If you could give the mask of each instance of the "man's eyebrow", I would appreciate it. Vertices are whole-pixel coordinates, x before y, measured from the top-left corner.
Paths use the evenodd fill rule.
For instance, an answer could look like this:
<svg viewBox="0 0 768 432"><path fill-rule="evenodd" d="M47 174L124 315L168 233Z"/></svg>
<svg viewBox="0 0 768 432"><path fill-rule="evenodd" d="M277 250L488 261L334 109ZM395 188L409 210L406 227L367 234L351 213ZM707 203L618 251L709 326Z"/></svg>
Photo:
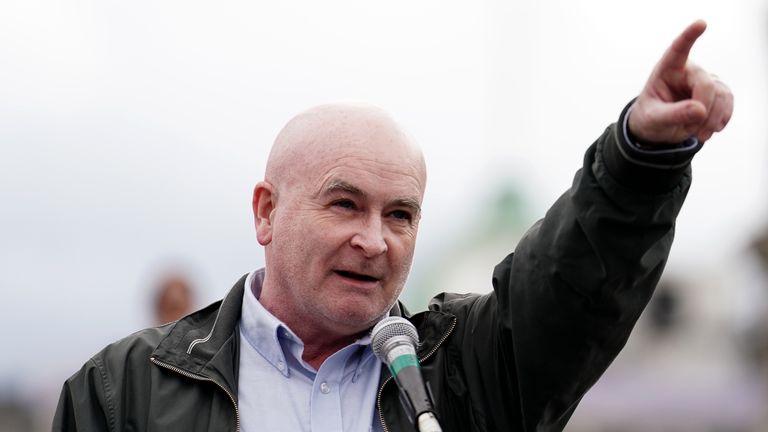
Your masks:
<svg viewBox="0 0 768 432"><path fill-rule="evenodd" d="M346 193L363 198L367 197L367 195L364 191L353 185L345 181L341 180L333 180L322 190L322 194L327 195L342 192Z"/></svg>
<svg viewBox="0 0 768 432"><path fill-rule="evenodd" d="M367 193L361 189L343 180L334 180L321 190L321 195L331 195L335 193L346 193L364 199L368 197ZM415 198L409 197L395 198L390 204L399 207L405 207L409 208L417 214L417 215L421 213L421 207L419 201Z"/></svg>
<svg viewBox="0 0 768 432"><path fill-rule="evenodd" d="M421 211L421 207L418 201L413 198L407 197L405 198L399 198L394 200L393 204L398 207L406 207L411 209L416 215L420 215Z"/></svg>

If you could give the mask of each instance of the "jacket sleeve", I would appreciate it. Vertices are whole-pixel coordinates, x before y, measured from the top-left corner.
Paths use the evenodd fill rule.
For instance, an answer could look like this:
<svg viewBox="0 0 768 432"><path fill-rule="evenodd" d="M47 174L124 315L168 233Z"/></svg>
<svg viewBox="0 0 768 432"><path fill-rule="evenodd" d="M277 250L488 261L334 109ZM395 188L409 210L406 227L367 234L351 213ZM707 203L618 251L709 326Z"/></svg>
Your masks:
<svg viewBox="0 0 768 432"><path fill-rule="evenodd" d="M107 396L108 387L103 374L95 360L91 359L74 375L64 383L52 424L52 432L114 431L114 423L108 421L110 406Z"/></svg>
<svg viewBox="0 0 768 432"><path fill-rule="evenodd" d="M586 153L583 166L576 174L571 188L558 199L543 218L526 233L514 252L497 265L493 274L493 293L479 298L455 313L466 318L457 330L463 367L473 403L476 417L491 430L559 431L563 429L583 395L597 380L625 344L633 326L649 300L664 268L673 239L675 220L690 185L690 160L701 145L665 148L656 156L633 146L622 129L626 116L626 109L618 124L610 126ZM642 154L630 158L636 150Z"/></svg>

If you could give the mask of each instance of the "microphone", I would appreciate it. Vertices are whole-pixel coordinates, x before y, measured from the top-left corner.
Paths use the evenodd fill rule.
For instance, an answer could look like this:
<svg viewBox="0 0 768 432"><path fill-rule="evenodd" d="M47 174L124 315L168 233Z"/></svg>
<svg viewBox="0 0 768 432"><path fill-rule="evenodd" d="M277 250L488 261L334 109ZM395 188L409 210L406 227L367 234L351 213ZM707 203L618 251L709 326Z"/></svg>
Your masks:
<svg viewBox="0 0 768 432"><path fill-rule="evenodd" d="M389 369L400 391L400 399L410 419L420 432L443 432L437 420L430 396L424 384L415 348L419 340L417 331L414 325L407 320L401 317L390 316L383 319L375 325L371 332L373 352Z"/></svg>

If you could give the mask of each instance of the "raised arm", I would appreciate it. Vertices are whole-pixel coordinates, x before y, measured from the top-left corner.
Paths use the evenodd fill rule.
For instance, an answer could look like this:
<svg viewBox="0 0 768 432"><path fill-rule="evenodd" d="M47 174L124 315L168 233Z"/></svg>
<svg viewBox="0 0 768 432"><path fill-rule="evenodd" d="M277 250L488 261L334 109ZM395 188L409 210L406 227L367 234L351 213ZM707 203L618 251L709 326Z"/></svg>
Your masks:
<svg viewBox="0 0 768 432"><path fill-rule="evenodd" d="M576 173L572 187L561 196L542 219L529 230L515 250L496 267L493 276L494 294L476 300L470 307L458 302L457 315L466 315L466 326L457 328L457 340L461 341L462 362L467 371L467 382L472 403L493 430L561 431L586 391L594 384L625 344L634 325L651 296L665 266L674 235L675 221L690 185L690 161L703 142L726 125L733 109L733 98L726 86L686 59L693 44L706 28L701 20L690 25L669 47L658 63L640 95L587 151L582 169Z"/></svg>

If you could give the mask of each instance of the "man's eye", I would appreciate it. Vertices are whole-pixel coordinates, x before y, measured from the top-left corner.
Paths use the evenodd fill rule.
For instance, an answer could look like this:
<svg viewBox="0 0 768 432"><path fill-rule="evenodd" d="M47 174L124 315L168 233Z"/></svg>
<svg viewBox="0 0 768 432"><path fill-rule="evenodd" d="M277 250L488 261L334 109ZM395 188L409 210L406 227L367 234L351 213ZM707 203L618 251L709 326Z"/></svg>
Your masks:
<svg viewBox="0 0 768 432"><path fill-rule="evenodd" d="M354 209L355 205L353 201L349 200L339 200L332 203L333 206L338 207L349 209Z"/></svg>
<svg viewBox="0 0 768 432"><path fill-rule="evenodd" d="M399 219L407 221L409 221L413 218L409 212L402 210L396 210L391 213L391 216L395 218L395 219Z"/></svg>

